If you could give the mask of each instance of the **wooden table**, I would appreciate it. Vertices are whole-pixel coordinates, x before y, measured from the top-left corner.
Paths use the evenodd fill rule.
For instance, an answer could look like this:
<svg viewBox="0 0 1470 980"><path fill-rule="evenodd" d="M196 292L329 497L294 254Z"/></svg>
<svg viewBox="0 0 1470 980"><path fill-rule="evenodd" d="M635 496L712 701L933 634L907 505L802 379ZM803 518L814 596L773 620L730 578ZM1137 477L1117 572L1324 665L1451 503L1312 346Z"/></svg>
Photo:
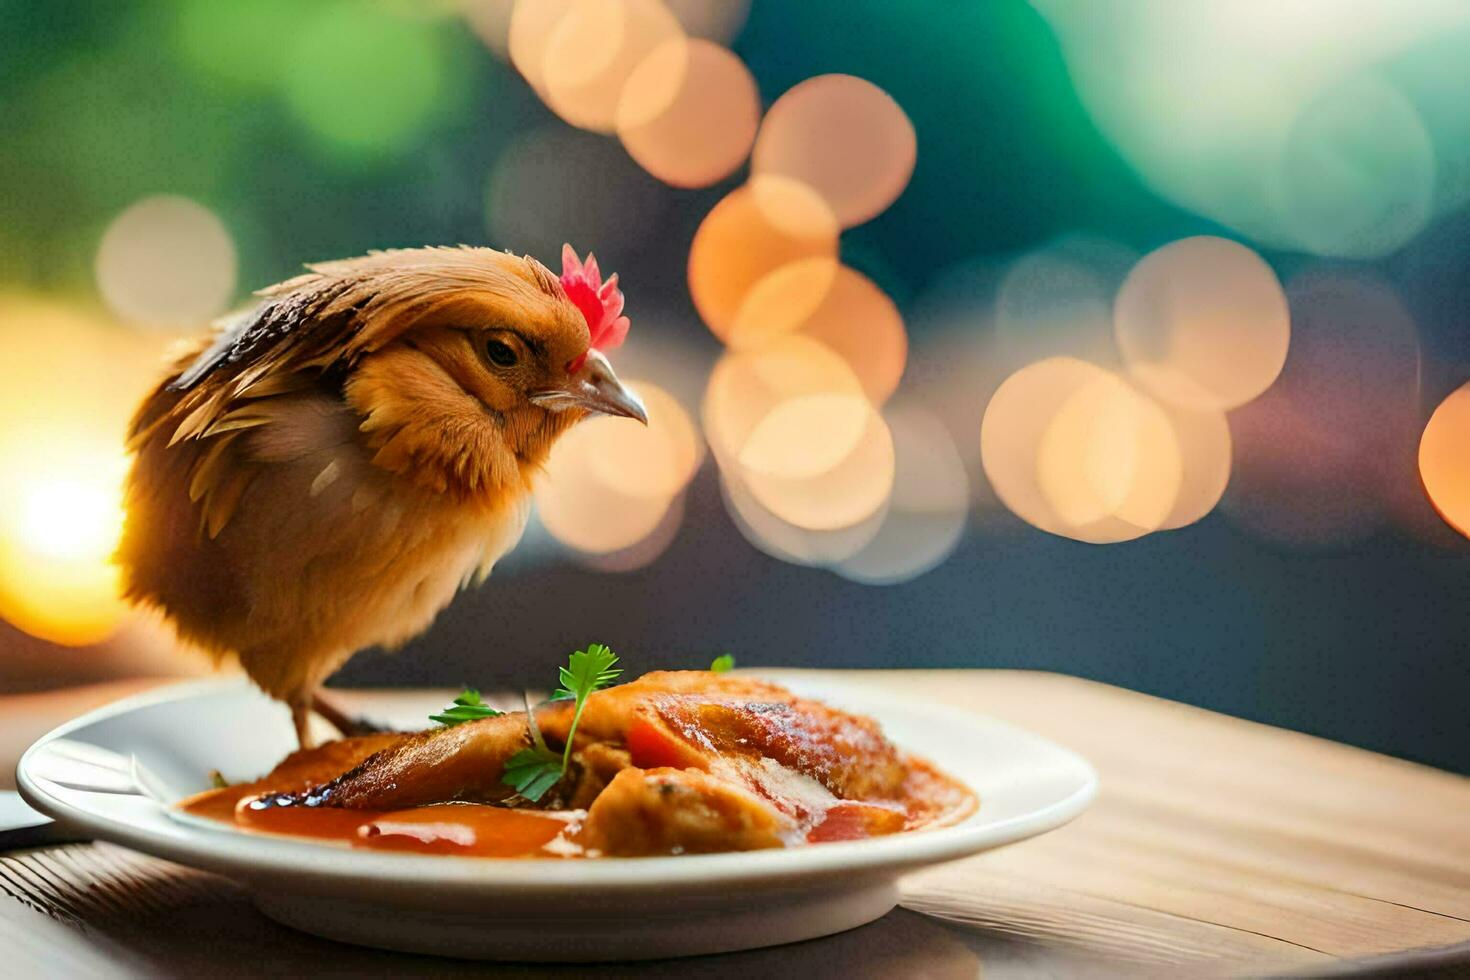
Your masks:
<svg viewBox="0 0 1470 980"><path fill-rule="evenodd" d="M702 975L1011 976L1344 975L1408 964L1450 975L1470 975L1470 779L1310 737L1060 675L1003 671L882 671L863 674L882 688L990 714L1032 729L1089 757L1102 775L1102 792L1093 807L1073 824L1043 837L914 876L905 884L903 908L867 927L823 940L696 961ZM259 916L240 889L223 879L106 845L74 844L0 853L0 976L253 974L440 975L485 971L485 966L357 949L294 933ZM99 687L74 696L38 695L0 700L0 755L7 777L22 744L50 723L114 693ZM688 964L661 963L614 968L612 975L683 974ZM514 975L577 976L579 969L512 967Z"/></svg>

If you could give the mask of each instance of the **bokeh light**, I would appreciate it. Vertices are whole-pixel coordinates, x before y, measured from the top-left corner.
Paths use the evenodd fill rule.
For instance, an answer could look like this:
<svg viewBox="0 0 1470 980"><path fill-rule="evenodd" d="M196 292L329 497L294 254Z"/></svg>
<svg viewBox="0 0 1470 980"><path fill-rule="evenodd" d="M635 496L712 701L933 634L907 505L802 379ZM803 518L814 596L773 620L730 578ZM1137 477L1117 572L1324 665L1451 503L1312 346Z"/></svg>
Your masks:
<svg viewBox="0 0 1470 980"><path fill-rule="evenodd" d="M966 469L950 432L936 416L919 406L907 404L889 408L885 414L894 443L896 476L892 493L877 533L856 552L837 561L832 568L845 578L873 585L886 585L911 580L940 565L955 550L966 526L970 496Z"/></svg>
<svg viewBox="0 0 1470 980"><path fill-rule="evenodd" d="M561 543L587 555L603 556L607 561L597 566L627 571L653 560L667 547L682 520L682 494L700 463L702 452L696 430L686 409L672 395L650 382L631 380L625 383L644 400L650 421L646 427L615 418L595 415L574 427L556 443L536 489L537 512L543 525ZM678 515L669 516L676 501L680 501ZM660 531L667 540L655 541Z"/></svg>
<svg viewBox="0 0 1470 980"><path fill-rule="evenodd" d="M870 220L894 202L907 184L915 166L917 143L914 128L904 111L888 94L870 82L850 75L832 74L808 79L783 94L769 109L757 136L752 163L753 173L784 176L805 183L823 196L844 228Z"/></svg>
<svg viewBox="0 0 1470 980"><path fill-rule="evenodd" d="M218 216L203 206L182 196L156 196L139 201L118 215L105 231L95 257L96 285L106 304L118 315L136 323L177 327L199 327L227 309L235 289L237 260L234 242Z"/></svg>
<svg viewBox="0 0 1470 980"><path fill-rule="evenodd" d="M702 457L702 444L688 411L671 394L649 381L631 380L626 383L642 400L647 410L647 426L630 424L624 420L596 416L582 423L580 428L594 432L588 446L592 471L600 482L630 496L668 500L683 490L700 464Z"/></svg>
<svg viewBox="0 0 1470 980"><path fill-rule="evenodd" d="M872 541L884 522L885 512L882 508L855 525L829 530L815 530L794 525L769 511L740 481L738 473L727 470L721 473L721 490L726 509L735 525L745 539L759 550L781 561L808 566L824 567L841 562L859 553Z"/></svg>
<svg viewBox="0 0 1470 980"><path fill-rule="evenodd" d="M111 560L122 526L122 481L127 463L120 449L74 443L63 456L26 461L31 471L23 481L5 480L0 490L0 616L30 634L62 644L79 645L106 639L123 619L126 609L119 596L119 573Z"/></svg>
<svg viewBox="0 0 1470 980"><path fill-rule="evenodd" d="M830 257L816 257L786 264L752 286L737 314L727 339L733 349L757 348L779 334L797 332L821 342L844 359L854 371L868 395L875 403L883 403L896 389L906 364L908 344L903 320L894 302L865 276Z"/></svg>
<svg viewBox="0 0 1470 980"><path fill-rule="evenodd" d="M346 4L321 4L298 8L292 15L292 29L279 38L285 49L282 83L287 106L330 156L352 159L408 151L454 98L449 48L440 24L394 16L385 10Z"/></svg>
<svg viewBox="0 0 1470 980"><path fill-rule="evenodd" d="M1177 441L1181 465L1180 482L1173 506L1159 526L1161 530L1175 529L1194 523L1209 514L1220 501L1230 480L1233 444L1228 420L1224 413L1213 409L1191 409L1165 404L1159 406L1167 415Z"/></svg>
<svg viewBox="0 0 1470 980"><path fill-rule="evenodd" d="M512 63L531 87L543 100L547 97L548 89L545 74L545 56L550 41L560 23L576 5L577 0L539 0L530 3L516 2L511 13L507 30L506 47ZM484 14L477 31L494 36L496 11L492 9Z"/></svg>
<svg viewBox="0 0 1470 980"><path fill-rule="evenodd" d="M1435 409L1423 431L1418 450L1418 463L1424 489L1436 510L1446 522L1461 534L1470 537L1470 383L1454 391Z"/></svg>
<svg viewBox="0 0 1470 980"><path fill-rule="evenodd" d="M832 211L820 196L800 182L781 177L759 177L731 192L706 216L695 235L689 254L688 276L691 295L704 322L719 337L726 339L750 290L766 276L789 263L806 258L837 255L838 226Z"/></svg>
<svg viewBox="0 0 1470 980"><path fill-rule="evenodd" d="M647 171L670 185L687 188L704 187L727 177L741 166L751 149L760 117L760 101L755 82L742 61L731 52L707 40L675 38L654 49L630 74L622 90L616 113L616 130L625 149Z"/></svg>
<svg viewBox="0 0 1470 980"><path fill-rule="evenodd" d="M541 55L540 75L545 87L544 97L548 106L570 124L597 132L610 133L615 130L619 102L628 79L641 62L664 43L684 37L681 26L660 0L574 0L551 29Z"/></svg>
<svg viewBox="0 0 1470 980"><path fill-rule="evenodd" d="M821 395L836 395L851 399L862 397L862 385L844 360L821 343L803 336L794 335L780 338L755 351L731 351L722 356L710 375L702 408L703 425L710 447L724 468L736 467L754 432L779 404L800 398ZM844 455L856 442L855 436L851 443L839 447L838 456Z"/></svg>
<svg viewBox="0 0 1470 980"><path fill-rule="evenodd" d="M1048 358L1014 372L997 389L984 410L981 428L981 459L986 478L1002 503L1019 518L1042 530L1061 535L1068 529L1043 492L1038 476L1038 455L1042 438L1055 415L1076 391L1107 374L1102 368L1074 358Z"/></svg>
<svg viewBox="0 0 1470 980"><path fill-rule="evenodd" d="M1017 516L1042 530L1091 543L1127 541L1163 527L1175 508L1183 478L1184 464L1177 433L1163 407L1110 371L1075 358L1045 359L1015 372L997 390L987 406L981 427L981 455L985 473L1000 500Z"/></svg>
<svg viewBox="0 0 1470 980"><path fill-rule="evenodd" d="M1253 251L1239 244L1209 235L1175 241L1145 256L1131 271L1118 293L1114 309L1114 325L1119 348L1136 380L1162 399L1185 407L1223 409L1238 407L1265 391L1283 368L1290 339L1290 322L1285 296L1273 272Z"/></svg>
<svg viewBox="0 0 1470 980"><path fill-rule="evenodd" d="M771 457L787 460L820 454L828 449L823 440L832 432L846 429L849 417L860 416L864 422L851 449L834 464L814 473L804 469L770 472L743 465L739 472L740 480L769 512L791 524L814 531L831 531L853 526L871 517L884 506L893 487L895 458L892 438L881 415L860 395L823 395L794 399L775 408L787 425L771 431L785 442L784 449L770 452Z"/></svg>
<svg viewBox="0 0 1470 980"><path fill-rule="evenodd" d="M1432 217L1435 192L1435 160L1432 142L1414 106L1397 89L1378 77L1352 78L1307 103L1295 118L1282 155L1281 182L1285 221L1305 250L1326 256L1371 257L1392 253L1419 233Z"/></svg>
<svg viewBox="0 0 1470 980"><path fill-rule="evenodd" d="M1167 417L1155 403L1112 373L1104 372L1072 391L1048 422L1037 448L1037 479L1045 499L1072 537L1099 543L1126 540L1159 529L1172 510L1180 485L1182 466L1176 437Z"/></svg>
<svg viewBox="0 0 1470 980"><path fill-rule="evenodd" d="M1429 89L1445 92L1443 66L1464 58L1465 9L1442 0L1358 0L1344 17L1342 4L1321 0L1283 5L1267 0L1238 0L1229 4L1183 4L1162 0L1139 0L1104 20L1090 15L1087 5L1056 0L1032 0L1057 31L1078 96L1100 130L1155 193L1267 245L1341 257L1368 258L1389 254L1409 242L1433 216L1433 203L1448 196L1435 186L1440 174L1455 174L1468 146L1462 132L1427 94L1421 80L1430 73L1442 80ZM1436 41L1460 31L1451 59L1434 50Z"/></svg>
<svg viewBox="0 0 1470 980"><path fill-rule="evenodd" d="M738 461L743 470L770 476L800 479L813 477L832 469L852 453L867 430L871 411L866 401L851 394L822 393L791 398L776 404L755 426L739 453Z"/></svg>
<svg viewBox="0 0 1470 980"><path fill-rule="evenodd" d="M170 339L155 332L140 333L51 302L8 295L0 298L0 340L6 355L0 362L0 473L0 616L31 634L64 644L88 644L105 638L121 623L126 609L118 597L119 573L110 560L122 528L122 485L127 463L123 449L124 428L135 402L158 378L162 352Z"/></svg>
<svg viewBox="0 0 1470 980"><path fill-rule="evenodd" d="M584 424L576 427L561 437L553 448L543 475L537 482L535 496L536 512L541 522L551 535L567 547L591 554L605 554L632 548L653 533L664 517L671 503L669 498L633 496L602 483L592 468L592 449L597 438L597 430Z"/></svg>
<svg viewBox="0 0 1470 980"><path fill-rule="evenodd" d="M604 553L576 553L577 560L585 566L599 572L616 573L628 573L647 567L660 558L669 548L678 536L683 525L686 511L686 494L682 493L676 496L655 528L639 541L626 548Z"/></svg>

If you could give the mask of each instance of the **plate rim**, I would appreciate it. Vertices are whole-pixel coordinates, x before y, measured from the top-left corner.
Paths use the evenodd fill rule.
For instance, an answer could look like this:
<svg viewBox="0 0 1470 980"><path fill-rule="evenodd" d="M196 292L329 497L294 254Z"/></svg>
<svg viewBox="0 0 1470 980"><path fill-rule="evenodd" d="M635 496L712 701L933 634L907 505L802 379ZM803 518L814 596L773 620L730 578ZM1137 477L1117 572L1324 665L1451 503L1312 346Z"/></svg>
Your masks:
<svg viewBox="0 0 1470 980"><path fill-rule="evenodd" d="M1083 777L1078 789L1049 805L990 824L948 826L861 841L825 843L821 847L710 854L572 861L530 858L476 858L353 850L351 862L340 859L345 848L286 837L217 832L230 846L208 843L209 829L189 826L185 838L164 838L148 828L97 815L50 794L28 771L33 757L50 742L82 729L136 710L200 696L251 688L243 677L191 679L131 695L63 723L32 742L16 764L18 792L32 807L68 826L85 830L93 837L182 864L245 879L293 880L341 885L370 882L380 887L433 890L447 895L501 890L565 893L569 890L640 891L678 886L686 890L716 890L729 886L789 886L794 880L819 883L836 875L855 878L895 877L913 869L960 859L1056 829L1080 815L1096 797L1100 782L1095 768L1085 757L1038 734L982 712L971 712L904 694L883 694L884 702L965 723L983 721L1067 758ZM741 672L779 681L781 674L813 676L822 672L774 668ZM831 697L840 698L852 682L837 677Z"/></svg>

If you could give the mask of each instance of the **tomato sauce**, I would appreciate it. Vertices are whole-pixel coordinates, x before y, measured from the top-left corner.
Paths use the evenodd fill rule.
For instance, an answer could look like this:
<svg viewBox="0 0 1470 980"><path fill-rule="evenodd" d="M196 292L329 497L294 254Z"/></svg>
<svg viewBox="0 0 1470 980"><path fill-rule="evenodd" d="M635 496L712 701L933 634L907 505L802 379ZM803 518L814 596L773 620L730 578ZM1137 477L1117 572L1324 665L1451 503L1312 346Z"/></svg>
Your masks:
<svg viewBox="0 0 1470 980"><path fill-rule="evenodd" d="M508 858L580 856L581 849L575 842L583 813L579 811L533 811L466 803L444 803L393 811L297 806L285 807L262 805L252 785L208 791L182 802L181 809L190 814L229 823L251 832L328 840L356 848L429 854Z"/></svg>

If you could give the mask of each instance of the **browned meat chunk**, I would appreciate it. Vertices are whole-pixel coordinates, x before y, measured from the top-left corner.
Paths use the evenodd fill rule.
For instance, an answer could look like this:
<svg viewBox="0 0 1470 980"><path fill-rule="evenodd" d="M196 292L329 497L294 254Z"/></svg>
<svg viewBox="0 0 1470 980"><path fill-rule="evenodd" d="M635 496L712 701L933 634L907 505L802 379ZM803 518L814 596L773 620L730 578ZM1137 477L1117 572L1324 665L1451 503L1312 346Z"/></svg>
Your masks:
<svg viewBox="0 0 1470 980"><path fill-rule="evenodd" d="M506 760L530 744L525 714L509 713L499 716L405 736L324 785L302 792L282 793L262 798L257 806L321 806L372 809L400 809L428 803L458 801L500 803L513 795L513 790L501 782Z"/></svg>
<svg viewBox="0 0 1470 980"><path fill-rule="evenodd" d="M583 828L582 841L585 847L610 856L643 856L752 850L784 847L795 829L791 821L743 786L702 772L664 768L647 770L632 768L621 771L597 798L590 809Z"/></svg>

